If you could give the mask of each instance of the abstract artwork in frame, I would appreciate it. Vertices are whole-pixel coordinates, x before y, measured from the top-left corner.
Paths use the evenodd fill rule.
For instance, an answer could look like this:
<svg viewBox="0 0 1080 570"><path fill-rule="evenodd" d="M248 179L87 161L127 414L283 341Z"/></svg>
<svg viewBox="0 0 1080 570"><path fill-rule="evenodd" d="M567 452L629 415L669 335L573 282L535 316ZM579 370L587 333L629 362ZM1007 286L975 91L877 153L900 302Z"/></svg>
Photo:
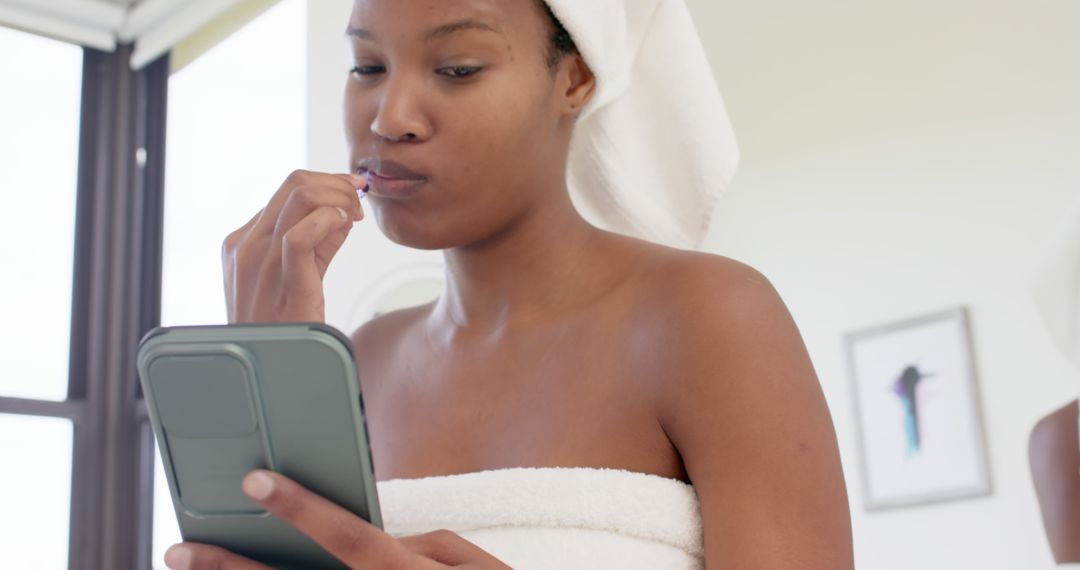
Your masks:
<svg viewBox="0 0 1080 570"><path fill-rule="evenodd" d="M944 312L849 334L846 340L859 438L865 509L869 511L989 495L991 488L967 310L959 308Z"/></svg>

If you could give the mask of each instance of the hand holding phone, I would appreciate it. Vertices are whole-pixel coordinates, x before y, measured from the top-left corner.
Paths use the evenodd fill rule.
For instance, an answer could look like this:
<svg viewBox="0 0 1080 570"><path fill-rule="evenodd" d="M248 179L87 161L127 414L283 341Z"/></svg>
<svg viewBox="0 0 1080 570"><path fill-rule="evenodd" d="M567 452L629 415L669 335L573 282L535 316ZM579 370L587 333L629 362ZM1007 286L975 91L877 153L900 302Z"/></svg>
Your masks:
<svg viewBox="0 0 1080 570"><path fill-rule="evenodd" d="M454 568L476 570L509 570L509 566L454 532L442 530L400 538L394 537L297 484L277 474L259 471L251 473L244 481L245 491L273 514L308 536L350 569L379 570L408 568L433 570ZM165 556L166 565L175 570L268 570L264 565L225 549L203 544L186 543L172 546Z"/></svg>
<svg viewBox="0 0 1080 570"><path fill-rule="evenodd" d="M254 469L277 472L377 528L382 525L352 344L339 332L321 323L184 327L152 330L139 346L138 368L150 419L161 453L181 533L186 542L209 544L277 568L345 568L340 562L313 540L242 492L241 481Z"/></svg>

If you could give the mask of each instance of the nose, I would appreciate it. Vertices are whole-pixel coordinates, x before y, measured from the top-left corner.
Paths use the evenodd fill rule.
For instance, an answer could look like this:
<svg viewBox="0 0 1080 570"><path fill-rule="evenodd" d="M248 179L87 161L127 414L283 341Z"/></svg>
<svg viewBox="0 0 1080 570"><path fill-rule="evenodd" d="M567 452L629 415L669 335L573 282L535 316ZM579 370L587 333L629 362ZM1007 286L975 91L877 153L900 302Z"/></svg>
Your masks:
<svg viewBox="0 0 1080 570"><path fill-rule="evenodd" d="M372 133L382 139L392 142L399 142L406 141L411 142L416 140L417 136L415 133L408 132L400 136L388 135L385 133L373 123L372 128Z"/></svg>
<svg viewBox="0 0 1080 570"><path fill-rule="evenodd" d="M371 125L371 132L378 137L390 142L414 142L425 139L429 136L430 127L423 117L417 95L419 91L406 77L386 77L382 95L377 113Z"/></svg>

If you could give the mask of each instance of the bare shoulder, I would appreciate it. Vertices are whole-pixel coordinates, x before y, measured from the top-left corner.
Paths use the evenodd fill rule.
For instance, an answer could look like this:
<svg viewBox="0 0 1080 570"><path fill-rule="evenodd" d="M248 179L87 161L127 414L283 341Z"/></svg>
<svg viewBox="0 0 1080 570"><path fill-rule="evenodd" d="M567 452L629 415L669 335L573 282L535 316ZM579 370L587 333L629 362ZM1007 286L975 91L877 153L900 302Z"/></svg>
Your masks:
<svg viewBox="0 0 1080 570"><path fill-rule="evenodd" d="M683 343L712 338L719 334L736 333L751 321L757 326L787 327L793 324L788 311L779 294L765 275L748 265L720 255L663 248L656 251L638 283L641 299L650 308L646 317L657 321L663 325L652 328L659 337L654 341ZM709 356L715 354L715 350L705 351L689 351L687 355Z"/></svg>
<svg viewBox="0 0 1080 570"><path fill-rule="evenodd" d="M410 332L420 325L430 312L431 304L395 311L375 317L358 328L350 336L356 353L361 375L366 379L367 384L382 377L384 369L391 365Z"/></svg>
<svg viewBox="0 0 1080 570"><path fill-rule="evenodd" d="M658 381L657 399L662 422L675 433L688 406L698 405L702 394L716 400L708 405L716 409L735 398L772 398L775 405L803 405L789 397L773 397L797 393L820 401L820 387L800 332L776 288L762 273L750 266L723 256L676 250L658 252L640 279L638 311L635 326L648 345L654 348L639 365Z"/></svg>
<svg viewBox="0 0 1080 570"><path fill-rule="evenodd" d="M401 334L424 318L430 311L430 304L398 310L374 317L356 329L350 336L354 344L358 346L373 346L391 344L395 344Z"/></svg>
<svg viewBox="0 0 1080 570"><path fill-rule="evenodd" d="M1037 421L1035 426L1032 431L1033 437L1039 437L1039 435L1055 431L1059 425L1071 426L1070 424L1075 425L1080 408L1080 404L1076 399L1067 404L1051 412Z"/></svg>
<svg viewBox="0 0 1080 570"><path fill-rule="evenodd" d="M654 285L677 291L681 295L671 296L671 301L694 304L703 302L715 305L748 295L755 295L775 299L776 293L769 281L763 274L751 266L724 256L701 252L677 250L666 250L658 255L651 275Z"/></svg>
<svg viewBox="0 0 1080 570"><path fill-rule="evenodd" d="M1032 466L1044 464L1050 456L1058 459L1064 457L1062 450L1075 452L1077 448L1077 430L1079 405L1077 400L1073 400L1064 406L1055 410L1038 420L1033 428L1029 437L1029 459Z"/></svg>
<svg viewBox="0 0 1080 570"><path fill-rule="evenodd" d="M638 326L649 339L648 364L659 388L656 392L658 420L678 452L701 501L708 568L770 568L847 569L853 566L850 522L845 484L830 412L798 328L776 289L758 270L733 260L709 254L671 251L658 253L639 282L644 308Z"/></svg>
<svg viewBox="0 0 1080 570"><path fill-rule="evenodd" d="M672 250L659 255L641 280L642 293L649 301L642 324L655 323L648 330L650 344L663 350L652 360L662 367L660 401L663 421L674 433L686 427L687 409L704 404L717 412L735 402L739 404L769 401L771 407L791 406L805 408L808 400L822 403L819 383L797 326L777 290L763 274L750 266L725 257L703 253ZM687 429L683 439L688 440L693 432Z"/></svg>

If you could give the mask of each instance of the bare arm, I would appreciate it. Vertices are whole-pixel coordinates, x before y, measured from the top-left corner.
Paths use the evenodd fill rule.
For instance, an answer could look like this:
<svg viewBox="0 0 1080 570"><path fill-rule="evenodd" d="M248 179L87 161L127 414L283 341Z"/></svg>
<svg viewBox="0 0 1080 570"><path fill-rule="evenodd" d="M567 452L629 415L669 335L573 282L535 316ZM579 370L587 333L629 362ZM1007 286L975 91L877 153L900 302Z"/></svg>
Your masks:
<svg viewBox="0 0 1080 570"><path fill-rule="evenodd" d="M778 294L758 272L728 260L716 259L697 264L692 276L684 276L685 289L673 308L666 345L671 348L660 411L661 423L680 453L701 501L705 538L707 569L774 570L796 568L807 570L840 570L853 568L852 540L848 502L834 429L821 389L798 330Z"/></svg>
<svg viewBox="0 0 1080 570"><path fill-rule="evenodd" d="M1073 400L1068 405L1053 412L1039 421L1033 429L1029 443L1029 459L1035 490L1039 503L1045 530L1055 559L1059 564L1080 561L1080 521L1077 516L1080 511L1080 453L1078 453L1077 426L1078 402Z"/></svg>

